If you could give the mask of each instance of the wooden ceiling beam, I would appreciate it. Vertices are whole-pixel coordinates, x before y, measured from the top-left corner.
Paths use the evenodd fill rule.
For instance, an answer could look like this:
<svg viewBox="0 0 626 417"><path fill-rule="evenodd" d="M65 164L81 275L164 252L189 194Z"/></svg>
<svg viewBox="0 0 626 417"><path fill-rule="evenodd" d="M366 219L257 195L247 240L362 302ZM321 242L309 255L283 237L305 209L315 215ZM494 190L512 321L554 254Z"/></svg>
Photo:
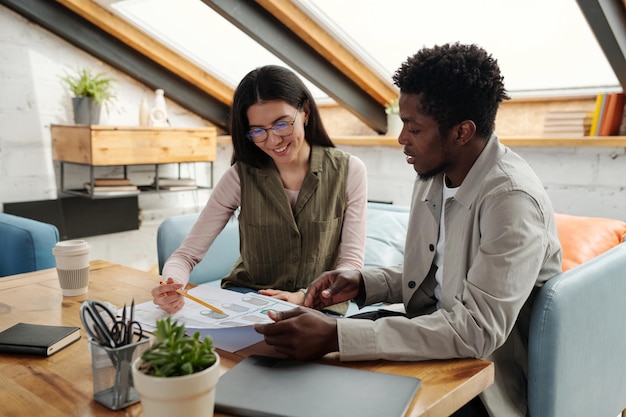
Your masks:
<svg viewBox="0 0 626 417"><path fill-rule="evenodd" d="M381 134L387 130L387 121L384 109L384 99L376 98L371 94L363 89L353 78L340 69L326 57L316 50L271 12L261 5L259 1L239 0L201 0L207 5L262 46L310 81L358 118L365 124ZM286 6L292 0L284 0Z"/></svg>
<svg viewBox="0 0 626 417"><path fill-rule="evenodd" d="M42 0L0 0L0 3L73 45L151 88L162 88L168 92L168 97L193 113L214 124L221 129L228 131L228 122L230 106L220 101L212 94L202 90L194 80L188 80L164 66L130 46L117 37L101 28L98 22L94 23L58 1ZM89 6L90 1L76 2L75 6ZM95 13L109 14L105 11L93 8L90 12ZM126 24L120 20L119 24Z"/></svg>
<svg viewBox="0 0 626 417"><path fill-rule="evenodd" d="M234 88L190 61L190 60L143 32L91 0L56 0L61 4L151 60L196 86L222 103L231 107Z"/></svg>
<svg viewBox="0 0 626 417"><path fill-rule="evenodd" d="M330 34L302 9L298 6L296 1L274 0L257 0L257 2L324 58L346 75L356 84L382 105L386 104L398 97L398 90L392 83L390 79L386 80L379 75L372 71L370 67Z"/></svg>

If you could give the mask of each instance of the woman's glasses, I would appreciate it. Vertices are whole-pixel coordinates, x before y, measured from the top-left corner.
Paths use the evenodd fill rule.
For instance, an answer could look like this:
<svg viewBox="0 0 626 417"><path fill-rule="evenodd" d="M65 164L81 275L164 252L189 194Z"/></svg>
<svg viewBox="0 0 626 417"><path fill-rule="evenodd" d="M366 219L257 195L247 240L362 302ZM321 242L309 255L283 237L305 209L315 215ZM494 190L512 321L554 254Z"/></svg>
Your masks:
<svg viewBox="0 0 626 417"><path fill-rule="evenodd" d="M248 130L247 137L248 139L255 143L261 143L267 140L268 136L268 131L271 130L275 134L281 137L287 136L292 134L294 130L294 124L297 118L298 113L300 109L298 106L295 116L291 122L281 121L274 123L271 127L267 128L263 128L259 127Z"/></svg>

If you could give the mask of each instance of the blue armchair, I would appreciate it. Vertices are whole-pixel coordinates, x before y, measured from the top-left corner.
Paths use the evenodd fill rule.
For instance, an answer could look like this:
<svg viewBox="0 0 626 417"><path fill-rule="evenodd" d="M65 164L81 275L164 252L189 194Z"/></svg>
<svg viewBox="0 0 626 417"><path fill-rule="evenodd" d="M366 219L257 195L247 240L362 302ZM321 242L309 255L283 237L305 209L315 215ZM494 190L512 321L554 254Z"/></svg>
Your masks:
<svg viewBox="0 0 626 417"><path fill-rule="evenodd" d="M190 283L197 284L213 282L218 286L220 281L230 270L239 256L239 232L237 219L232 217L208 251L200 263L195 266L190 276ZM159 274L161 274L165 263L171 254L178 248L197 220L199 213L173 216L164 220L159 227L157 233L157 250Z"/></svg>
<svg viewBox="0 0 626 417"><path fill-rule="evenodd" d="M5 213L0 213L0 277L23 273L55 267L56 265L52 249L60 239L58 229L54 225Z"/></svg>
<svg viewBox="0 0 626 417"><path fill-rule="evenodd" d="M548 280L540 290L533 307L529 335L529 360L528 389L529 411L531 417L577 417L600 416L615 417L620 413L626 417L626 332L623 321L626 317L626 245L623 241L626 234L626 222L612 219L556 215L559 236L563 249L563 272Z"/></svg>

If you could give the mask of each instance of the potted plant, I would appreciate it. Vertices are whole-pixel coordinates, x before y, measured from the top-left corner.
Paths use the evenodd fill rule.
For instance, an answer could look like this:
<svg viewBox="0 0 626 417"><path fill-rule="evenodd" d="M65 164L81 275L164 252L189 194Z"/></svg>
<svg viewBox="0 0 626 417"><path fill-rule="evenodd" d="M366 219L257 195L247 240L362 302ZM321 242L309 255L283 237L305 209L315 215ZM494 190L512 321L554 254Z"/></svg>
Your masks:
<svg viewBox="0 0 626 417"><path fill-rule="evenodd" d="M157 320L157 326L151 346L143 352L142 356L133 362L132 371L134 386L139 395L143 410L143 417L160 417L180 415L185 417L212 416L215 402L215 391L220 371L220 359L213 347L211 338L207 337L202 340L199 331L191 336L186 334L185 326L169 318Z"/></svg>
<svg viewBox="0 0 626 417"><path fill-rule="evenodd" d="M108 110L108 103L112 101L115 97L115 93L113 87L115 80L109 77L104 72L96 73L88 68L79 68L69 74L67 71L61 80L71 92L73 95L72 100L74 115L74 120L76 124L98 124L102 104Z"/></svg>
<svg viewBox="0 0 626 417"><path fill-rule="evenodd" d="M399 108L398 99L394 99L385 105L385 112L387 115L387 127L386 136L398 136L402 129L402 122L399 116Z"/></svg>
<svg viewBox="0 0 626 417"><path fill-rule="evenodd" d="M398 114L399 112L399 108L398 99L394 99L386 104L385 107L385 112L387 115L392 114Z"/></svg>

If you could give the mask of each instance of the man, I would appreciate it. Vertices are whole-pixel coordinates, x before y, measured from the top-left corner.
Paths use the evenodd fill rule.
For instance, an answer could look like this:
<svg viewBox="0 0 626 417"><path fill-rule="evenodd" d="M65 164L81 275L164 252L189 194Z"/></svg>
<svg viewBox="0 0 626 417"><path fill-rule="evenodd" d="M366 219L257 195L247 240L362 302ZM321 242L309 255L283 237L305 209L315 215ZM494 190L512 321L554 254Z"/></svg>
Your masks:
<svg viewBox="0 0 626 417"><path fill-rule="evenodd" d="M526 416L527 342L530 312L536 289L561 270L561 251L551 204L539 180L525 161L501 143L493 133L499 103L508 98L496 60L479 46L454 43L420 50L399 67L393 78L400 91L399 105L403 128L399 138L408 162L419 173L413 192L403 265L357 271L337 270L323 273L309 286L304 305L318 309L352 298L361 306L381 301L405 303L406 316L384 317L377 320L337 319L305 307L270 315L276 322L255 327L278 352L300 359L316 358L332 351L339 351L341 360L420 360L471 357L484 358L495 362L495 383L463 410L461 415Z"/></svg>

